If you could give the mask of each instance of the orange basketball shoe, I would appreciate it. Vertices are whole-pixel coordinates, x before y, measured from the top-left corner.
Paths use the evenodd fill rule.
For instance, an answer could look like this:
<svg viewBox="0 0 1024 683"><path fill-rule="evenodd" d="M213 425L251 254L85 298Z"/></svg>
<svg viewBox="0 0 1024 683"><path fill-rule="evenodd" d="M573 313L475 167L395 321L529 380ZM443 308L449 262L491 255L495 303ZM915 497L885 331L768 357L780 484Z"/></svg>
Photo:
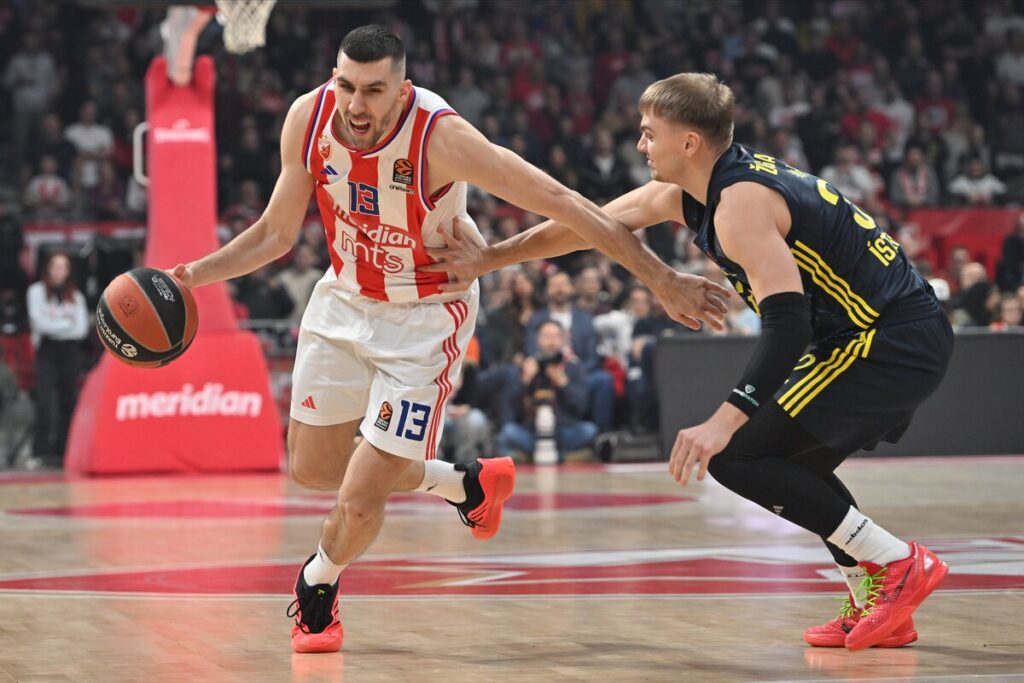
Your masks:
<svg viewBox="0 0 1024 683"><path fill-rule="evenodd" d="M335 581L334 585L320 584L309 587L304 580L303 569L316 555L312 555L303 565L299 572L295 588L296 599L290 604L287 615L296 619L291 631L292 649L298 653L323 653L340 651L343 639L343 628L338 616L339 582Z"/></svg>
<svg viewBox="0 0 1024 683"><path fill-rule="evenodd" d="M479 459L467 465L455 464L455 470L465 471L464 483L467 499L461 503L450 503L457 508L463 523L469 526L474 537L481 540L486 540L494 536L500 528L503 505L513 492L515 483L515 464L510 457Z"/></svg>
<svg viewBox="0 0 1024 683"><path fill-rule="evenodd" d="M848 596L841 607L839 614L835 619L826 623L809 628L805 631L804 638L805 642L815 647L832 648L843 648L848 635L859 622L862 615L862 610L855 607L851 596ZM909 618L884 640L874 646L884 648L896 648L905 646L917 640L918 636L911 617Z"/></svg>
<svg viewBox="0 0 1024 683"><path fill-rule="evenodd" d="M866 605L859 622L846 638L846 648L850 650L862 650L882 642L901 625L908 620L913 612L947 575L950 567L929 550L916 542L910 542L911 554L908 558L889 563L872 573L869 569L866 596Z"/></svg>

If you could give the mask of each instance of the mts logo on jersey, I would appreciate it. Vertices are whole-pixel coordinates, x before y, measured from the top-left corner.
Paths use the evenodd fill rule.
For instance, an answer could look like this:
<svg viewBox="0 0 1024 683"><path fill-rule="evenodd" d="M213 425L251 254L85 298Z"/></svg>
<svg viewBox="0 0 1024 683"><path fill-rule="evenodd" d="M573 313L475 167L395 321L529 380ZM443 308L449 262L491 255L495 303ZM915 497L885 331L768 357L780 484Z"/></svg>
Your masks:
<svg viewBox="0 0 1024 683"><path fill-rule="evenodd" d="M358 222L357 216L345 211L337 204L333 204L333 212L338 219L368 238L373 243L367 243L347 231L342 231L338 238L341 249L352 255L358 260L370 263L375 267L387 273L401 273L405 267L403 257L391 251L395 249L416 249L418 245L417 239L407 231L401 228L381 223L373 227L368 224Z"/></svg>

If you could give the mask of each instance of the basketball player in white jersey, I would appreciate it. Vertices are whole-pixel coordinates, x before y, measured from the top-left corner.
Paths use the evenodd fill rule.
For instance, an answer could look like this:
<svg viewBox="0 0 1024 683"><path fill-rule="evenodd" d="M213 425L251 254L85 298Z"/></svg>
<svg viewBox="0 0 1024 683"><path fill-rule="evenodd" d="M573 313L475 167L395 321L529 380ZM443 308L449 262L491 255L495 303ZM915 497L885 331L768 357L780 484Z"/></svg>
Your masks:
<svg viewBox="0 0 1024 683"><path fill-rule="evenodd" d="M416 267L431 263L425 248L445 246L443 231L459 219L467 238L484 243L466 211L467 181L518 206L574 227L587 240L629 268L656 293L672 316L696 327L702 319L720 328L727 291L701 278L682 276L663 264L620 223L506 149L494 146L436 95L406 81L402 41L381 26L363 26L344 37L332 80L297 99L288 112L281 135L282 170L266 211L257 222L222 249L172 271L185 285L195 287L243 275L285 254L292 247L314 190L326 231L331 265L315 289L301 323L294 374L288 445L290 476L307 487L339 490L337 504L324 521L318 551L307 560L296 579L292 644L296 652L328 652L340 649L343 633L337 608L339 574L371 544L383 523L385 500L392 491L420 491L440 496L455 505L476 538L486 539L498 532L503 504L514 488L514 466L509 458L482 460L465 467L434 460L443 427L444 402L450 395L472 333L478 306L478 286L452 294L441 291L450 278L446 273L418 273ZM357 430L364 439L354 446Z"/></svg>

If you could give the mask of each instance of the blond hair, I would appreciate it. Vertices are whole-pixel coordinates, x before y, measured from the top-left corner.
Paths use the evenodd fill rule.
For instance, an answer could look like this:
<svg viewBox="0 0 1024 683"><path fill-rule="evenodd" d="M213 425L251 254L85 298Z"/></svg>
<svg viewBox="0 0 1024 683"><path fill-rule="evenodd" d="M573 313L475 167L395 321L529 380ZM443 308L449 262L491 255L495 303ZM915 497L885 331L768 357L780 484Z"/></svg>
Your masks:
<svg viewBox="0 0 1024 683"><path fill-rule="evenodd" d="M708 73L681 73L658 81L647 87L638 102L641 113L650 114L669 121L696 129L712 143L725 145L731 143L733 132L733 120L735 108L735 99L732 90L718 79L716 75Z"/></svg>

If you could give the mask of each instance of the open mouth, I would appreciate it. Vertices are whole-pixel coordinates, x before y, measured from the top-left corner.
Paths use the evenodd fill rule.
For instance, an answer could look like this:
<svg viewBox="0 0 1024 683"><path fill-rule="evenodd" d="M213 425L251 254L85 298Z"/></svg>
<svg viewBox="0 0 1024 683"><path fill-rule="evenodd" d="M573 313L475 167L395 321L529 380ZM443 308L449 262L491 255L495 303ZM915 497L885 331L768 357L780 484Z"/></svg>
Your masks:
<svg viewBox="0 0 1024 683"><path fill-rule="evenodd" d="M360 136L366 134L370 131L371 123L369 122L358 122L350 120L349 123L350 130L355 134Z"/></svg>

